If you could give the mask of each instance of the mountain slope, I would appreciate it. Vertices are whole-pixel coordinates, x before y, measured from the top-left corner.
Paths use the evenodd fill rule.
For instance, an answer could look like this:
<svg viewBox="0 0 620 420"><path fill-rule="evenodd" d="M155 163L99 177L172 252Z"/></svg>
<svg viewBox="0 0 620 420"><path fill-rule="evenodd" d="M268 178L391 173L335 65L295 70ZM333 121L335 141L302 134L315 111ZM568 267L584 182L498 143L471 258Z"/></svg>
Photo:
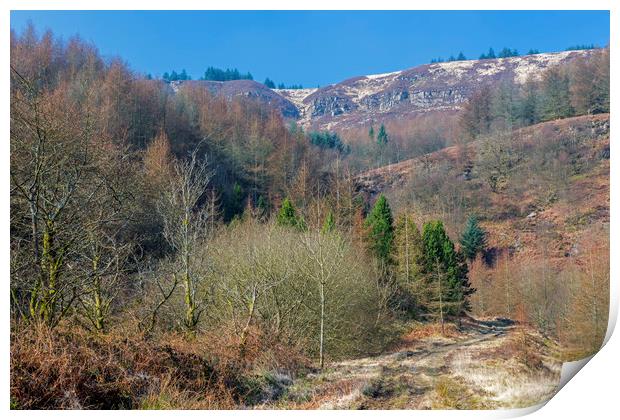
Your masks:
<svg viewBox="0 0 620 420"><path fill-rule="evenodd" d="M496 136L471 142L465 149L454 146L412 159L367 171L358 175L356 179L358 187L370 200L379 193L386 194L396 208L412 206L424 217L436 217L435 212L457 199L470 212L485 218L485 226L490 233L490 247L501 249L521 249L536 244L546 229L554 232L552 256L561 258L579 253L578 238L589 229L609 223L609 113L590 116L582 116L546 122L517 130L510 136L508 154L515 158L515 163L507 172L508 180L504 191L494 192L489 188L483 169L483 149L500 140ZM462 220L447 220L448 224L461 224Z"/></svg>
<svg viewBox="0 0 620 420"><path fill-rule="evenodd" d="M299 118L300 114L298 107L284 96L260 83L250 80L236 80L223 82L217 81L210 81L199 80L195 81L176 81L169 83L174 92L177 92L181 86L185 85L206 87L212 94L230 99L240 97L255 100L265 105L280 112L283 117L293 119Z"/></svg>
<svg viewBox="0 0 620 420"><path fill-rule="evenodd" d="M230 98L245 97L257 100L281 112L285 118L296 120L307 128L336 130L368 125L373 121L386 122L405 119L424 113L457 111L469 97L483 86L496 84L505 81L513 81L519 84L525 83L530 77L537 79L546 68L597 53L601 50L579 50L554 53L546 53L507 58L458 61L428 64L389 73L354 77L325 87L312 89L270 89L258 82L247 80L238 80L225 82L201 81L171 82L176 91L181 84L195 84L206 86L212 93Z"/></svg>
<svg viewBox="0 0 620 420"><path fill-rule="evenodd" d="M511 58L459 61L424 65L405 70L390 73L357 77L323 88L309 94L302 102L305 108L302 114L302 122L313 127L333 129L368 124L373 120L384 121L392 119L402 119L416 114L433 111L457 110L476 91L483 85L491 85L506 80L511 80L519 84L525 83L529 77L538 77L546 68L595 53L595 49L531 55Z"/></svg>

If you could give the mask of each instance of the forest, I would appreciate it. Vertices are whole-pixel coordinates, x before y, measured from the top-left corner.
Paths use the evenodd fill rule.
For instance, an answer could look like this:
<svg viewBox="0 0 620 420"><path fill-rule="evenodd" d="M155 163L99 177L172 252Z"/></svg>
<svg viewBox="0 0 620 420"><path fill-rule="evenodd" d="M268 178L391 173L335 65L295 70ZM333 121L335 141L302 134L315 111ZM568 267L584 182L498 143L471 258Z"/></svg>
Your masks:
<svg viewBox="0 0 620 420"><path fill-rule="evenodd" d="M565 358L592 353L600 346L606 329L609 274L608 222L586 231L578 222L579 254L558 266L550 241L537 236L524 247L534 251L519 253L502 242L499 233L517 212L511 206L521 198L544 190L557 192L554 202L570 196L573 184L608 166L608 154L592 154L587 130L559 138L563 148L525 142L522 131L544 122L609 113L609 51L603 49L596 57L551 70L522 86L506 84L481 89L458 114L387 124L379 123L341 133L305 130L274 111L246 98L219 98L197 84L182 85L175 94L167 82L135 73L121 58L103 59L95 46L75 37L63 42L49 31L39 35L32 25L21 33L11 32L10 175L11 408L232 408L257 404L280 371L292 376L323 369L334 361L380 354L393 346L414 326L435 325L445 334L469 316L505 316L533 326L558 343ZM364 171L449 148L458 149L456 163L426 167L401 190L372 196L360 189L355 178ZM252 79L236 70L208 69L204 80ZM465 172L472 174L474 184L451 182Z"/></svg>

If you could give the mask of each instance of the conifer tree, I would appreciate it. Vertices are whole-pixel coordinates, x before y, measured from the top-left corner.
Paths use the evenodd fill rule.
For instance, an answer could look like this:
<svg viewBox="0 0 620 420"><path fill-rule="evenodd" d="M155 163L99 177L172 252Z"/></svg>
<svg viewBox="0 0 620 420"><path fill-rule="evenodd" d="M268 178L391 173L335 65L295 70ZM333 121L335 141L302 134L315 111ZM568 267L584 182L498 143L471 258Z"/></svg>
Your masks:
<svg viewBox="0 0 620 420"><path fill-rule="evenodd" d="M375 126L371 125L368 133L370 140L374 142L375 138L375 132L374 127Z"/></svg>
<svg viewBox="0 0 620 420"><path fill-rule="evenodd" d="M393 216L389 205L384 195L380 195L375 204L371 212L365 220L365 227L368 228L368 246L375 256L385 265L390 264L394 237Z"/></svg>
<svg viewBox="0 0 620 420"><path fill-rule="evenodd" d="M438 221L425 223L422 236L424 251L424 272L428 286L427 301L426 307L433 313L441 318L442 324L446 314L458 316L465 310L471 309L467 298L476 290L471 287L468 278L468 270L464 255L456 251L453 243L446 233L442 222Z"/></svg>
<svg viewBox="0 0 620 420"><path fill-rule="evenodd" d="M296 209L292 203L287 196L283 201L279 212L276 220L278 225L282 226L302 228L304 224L303 221L298 218Z"/></svg>
<svg viewBox="0 0 620 420"><path fill-rule="evenodd" d="M336 226L334 216L332 211L330 210L323 224L321 232L325 234L330 233L334 231Z"/></svg>
<svg viewBox="0 0 620 420"><path fill-rule="evenodd" d="M539 91L536 83L530 80L523 86L523 95L519 104L519 117L522 123L526 125L531 125L536 123L540 120L539 113Z"/></svg>
<svg viewBox="0 0 620 420"><path fill-rule="evenodd" d="M383 146L387 144L388 142L388 138L389 138L385 127L384 124L381 124L379 131L377 135L377 142L378 144Z"/></svg>
<svg viewBox="0 0 620 420"><path fill-rule="evenodd" d="M543 80L543 118L547 120L570 117L573 113L573 110L570 99L569 80L567 75L563 74L560 69L552 67L546 71Z"/></svg>
<svg viewBox="0 0 620 420"><path fill-rule="evenodd" d="M476 216L470 215L468 219L464 230L460 239L460 244L464 254L470 261L474 260L478 254L482 252L486 246L486 233L479 225Z"/></svg>
<svg viewBox="0 0 620 420"><path fill-rule="evenodd" d="M239 183L235 182L232 189L232 213L236 215L242 213L244 209L244 194L243 189Z"/></svg>

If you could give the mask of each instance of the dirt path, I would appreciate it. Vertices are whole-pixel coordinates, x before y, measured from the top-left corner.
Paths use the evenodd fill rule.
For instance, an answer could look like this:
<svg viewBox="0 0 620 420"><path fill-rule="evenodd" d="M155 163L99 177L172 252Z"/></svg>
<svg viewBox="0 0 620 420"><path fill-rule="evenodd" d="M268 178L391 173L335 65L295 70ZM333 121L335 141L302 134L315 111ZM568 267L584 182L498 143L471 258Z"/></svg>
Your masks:
<svg viewBox="0 0 620 420"><path fill-rule="evenodd" d="M458 332L449 337L431 336L406 343L397 351L379 356L350 360L332 364L323 372L298 379L287 389L284 398L269 408L375 409L427 409L450 408L471 409L523 407L535 404L552 396L558 383L561 364L553 359L551 345L533 331L515 327L510 320L479 321L468 320Z"/></svg>

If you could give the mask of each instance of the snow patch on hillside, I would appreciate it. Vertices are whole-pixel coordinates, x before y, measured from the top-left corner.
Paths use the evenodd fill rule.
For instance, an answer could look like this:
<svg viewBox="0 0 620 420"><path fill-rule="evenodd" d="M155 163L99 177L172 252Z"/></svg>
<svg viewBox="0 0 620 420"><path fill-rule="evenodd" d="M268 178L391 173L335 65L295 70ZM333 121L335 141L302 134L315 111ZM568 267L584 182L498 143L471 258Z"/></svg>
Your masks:
<svg viewBox="0 0 620 420"><path fill-rule="evenodd" d="M368 79L379 79L384 78L390 76L397 75L403 72L401 71L396 71L394 72L384 73L380 74L366 75L365 77Z"/></svg>
<svg viewBox="0 0 620 420"><path fill-rule="evenodd" d="M522 57L516 57L508 59L515 66L514 71L514 79L516 83L522 84L526 82L531 75L535 79L540 79L542 73L546 68L557 65L569 56L573 52L569 51L557 53L546 53L533 55Z"/></svg>
<svg viewBox="0 0 620 420"><path fill-rule="evenodd" d="M352 83L343 86L345 94L352 99L354 103L359 104L365 97L379 93L385 90L403 71L397 71L388 73L369 75L359 79Z"/></svg>
<svg viewBox="0 0 620 420"><path fill-rule="evenodd" d="M428 70L432 74L439 72L443 73L450 77L461 79L463 75L467 73L478 61L472 60L466 61L457 61L441 63L437 63L430 66Z"/></svg>
<svg viewBox="0 0 620 420"><path fill-rule="evenodd" d="M293 103L298 110L300 115L300 118L298 122L302 125L304 125L308 123L310 119L308 111L311 105L312 104L304 103L304 101L308 96L312 94L318 90L318 88L307 88L305 89L271 89L276 93Z"/></svg>
<svg viewBox="0 0 620 420"><path fill-rule="evenodd" d="M304 99L310 95L318 90L317 88L307 88L305 89L272 89L272 90L290 101L298 107L298 108L302 106Z"/></svg>

